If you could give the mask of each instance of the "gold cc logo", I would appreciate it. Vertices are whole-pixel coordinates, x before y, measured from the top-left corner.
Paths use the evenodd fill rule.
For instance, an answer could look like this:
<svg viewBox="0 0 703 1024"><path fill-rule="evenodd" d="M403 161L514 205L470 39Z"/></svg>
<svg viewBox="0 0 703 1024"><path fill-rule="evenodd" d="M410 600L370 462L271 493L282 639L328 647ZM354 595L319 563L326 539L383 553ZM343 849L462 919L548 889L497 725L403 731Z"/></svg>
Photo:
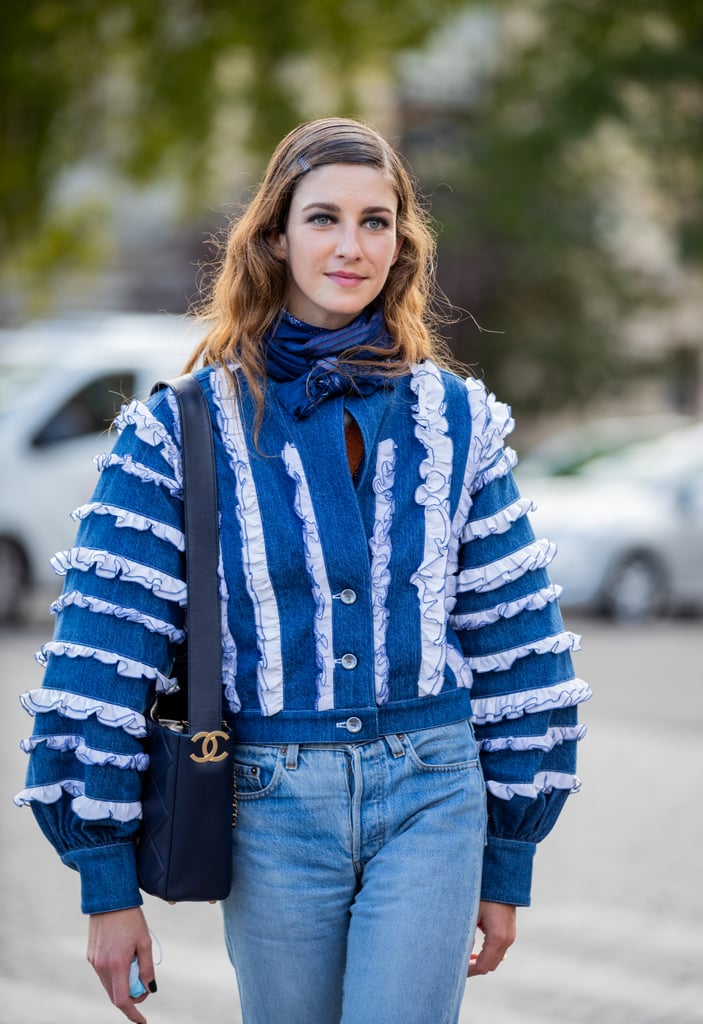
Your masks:
<svg viewBox="0 0 703 1024"><path fill-rule="evenodd" d="M228 741L228 734L223 731L200 731L192 737L191 742L196 743L201 742L201 755L191 753L190 758L194 761L199 763L212 762L218 762L223 760L229 755L226 750L218 754L218 740Z"/></svg>

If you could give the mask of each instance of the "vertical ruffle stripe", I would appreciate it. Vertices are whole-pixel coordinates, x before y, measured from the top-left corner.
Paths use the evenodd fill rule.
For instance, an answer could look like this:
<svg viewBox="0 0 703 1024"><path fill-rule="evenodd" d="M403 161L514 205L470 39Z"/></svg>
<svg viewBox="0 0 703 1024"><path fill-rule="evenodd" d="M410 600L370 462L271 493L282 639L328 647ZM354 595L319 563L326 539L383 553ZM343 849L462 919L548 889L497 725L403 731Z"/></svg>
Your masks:
<svg viewBox="0 0 703 1024"><path fill-rule="evenodd" d="M386 703L389 697L389 680L390 666L386 648L386 640L389 612L386 603L391 576L389 566L392 549L390 534L394 511L393 487L395 480L395 462L396 444L391 438L381 441L378 447L376 468L372 486L375 497L374 528L369 543L371 555L372 607L374 635L375 701L380 705Z"/></svg>
<svg viewBox="0 0 703 1024"><path fill-rule="evenodd" d="M418 399L413 411L416 437L425 449L426 455L419 467L422 482L415 492L415 499L424 510L424 551L422 563L410 579L417 589L420 605L422 657L419 679L419 695L437 694L442 688L446 653L445 637L446 623L444 604L451 529L449 513L449 496L452 472L453 444L448 434L448 425L445 415L445 393L440 371L429 361L413 366L410 387Z"/></svg>
<svg viewBox="0 0 703 1024"><path fill-rule="evenodd" d="M217 412L217 421L233 472L237 497L236 512L242 540L242 561L247 591L253 607L260 660L257 669L258 696L262 712L267 717L283 709L283 670L280 638L281 632L278 608L267 562L262 518L252 474L245 435L236 397L226 394L225 370L214 370L211 375L213 397Z"/></svg>
<svg viewBox="0 0 703 1024"><path fill-rule="evenodd" d="M316 711L331 710L334 706L334 656L332 632L332 595L326 570L317 522L307 482L298 451L293 444L284 445L282 456L287 472L295 484L295 510L302 524L304 551L306 566L311 585L316 609L313 626L316 645L316 662L318 667Z"/></svg>

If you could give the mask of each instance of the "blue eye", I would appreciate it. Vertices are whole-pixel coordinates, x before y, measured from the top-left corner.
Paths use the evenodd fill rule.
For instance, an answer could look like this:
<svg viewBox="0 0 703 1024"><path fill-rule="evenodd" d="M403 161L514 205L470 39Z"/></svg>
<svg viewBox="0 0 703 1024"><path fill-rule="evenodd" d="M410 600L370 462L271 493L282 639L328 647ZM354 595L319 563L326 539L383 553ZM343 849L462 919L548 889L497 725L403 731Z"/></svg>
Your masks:
<svg viewBox="0 0 703 1024"><path fill-rule="evenodd" d="M334 218L325 213L318 213L313 215L309 219L309 223L324 227L334 223Z"/></svg>
<svg viewBox="0 0 703 1024"><path fill-rule="evenodd" d="M389 222L385 219L381 217L370 217L365 222L368 227L375 231L383 229L389 227Z"/></svg>

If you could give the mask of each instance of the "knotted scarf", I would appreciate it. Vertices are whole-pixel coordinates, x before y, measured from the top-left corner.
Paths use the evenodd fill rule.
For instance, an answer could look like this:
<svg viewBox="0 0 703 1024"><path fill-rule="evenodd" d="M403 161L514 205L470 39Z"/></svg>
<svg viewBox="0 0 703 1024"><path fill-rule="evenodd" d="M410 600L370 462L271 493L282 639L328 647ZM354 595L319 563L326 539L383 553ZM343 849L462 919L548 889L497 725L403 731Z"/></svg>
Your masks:
<svg viewBox="0 0 703 1024"><path fill-rule="evenodd" d="M340 360L339 356L349 349L356 348L355 359L383 359L378 352L364 351L363 346L386 349L394 344L386 330L381 309L365 311L349 324L336 330L328 330L302 322L285 311L264 338L267 375L280 383L278 395L285 408L297 418L307 417L325 399L348 393L367 395L381 387L392 387L395 379L381 372L375 372L368 365L360 366L353 361Z"/></svg>

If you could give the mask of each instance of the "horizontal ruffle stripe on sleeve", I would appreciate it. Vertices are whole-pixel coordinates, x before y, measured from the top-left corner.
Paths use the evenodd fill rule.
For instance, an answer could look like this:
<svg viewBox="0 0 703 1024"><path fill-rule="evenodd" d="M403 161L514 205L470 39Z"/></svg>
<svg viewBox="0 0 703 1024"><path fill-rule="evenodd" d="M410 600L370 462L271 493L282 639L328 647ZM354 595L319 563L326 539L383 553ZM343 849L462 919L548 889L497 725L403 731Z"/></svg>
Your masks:
<svg viewBox="0 0 703 1024"><path fill-rule="evenodd" d="M538 795L551 793L554 789L563 790L571 793L576 792L580 789L581 783L577 776L570 774L546 771L538 773L530 783L515 782L507 784L489 780L486 783L487 790L492 794L503 800L509 800L516 796L532 799Z"/></svg>
<svg viewBox="0 0 703 1024"><path fill-rule="evenodd" d="M524 611L538 611L543 609L549 604L558 600L563 588L555 583L519 598L501 603L492 607L465 614L449 614L449 622L454 630L474 630L486 625L491 625L502 619L509 619Z"/></svg>
<svg viewBox="0 0 703 1024"><path fill-rule="evenodd" d="M30 753L42 742L50 749L62 752L71 751L81 763L88 765L96 765L100 766L111 765L121 769L129 769L142 772L148 768L149 758L147 754L143 753L132 755L99 750L87 746L82 737L75 735L50 735L48 736L36 736L20 741L20 747L26 753Z"/></svg>
<svg viewBox="0 0 703 1024"><path fill-rule="evenodd" d="M472 590L481 593L499 588L533 570L547 567L552 561L556 553L556 545L546 539L537 540L514 552L509 553L493 562L473 568L463 570L458 574L457 591Z"/></svg>
<svg viewBox="0 0 703 1024"><path fill-rule="evenodd" d="M76 547L57 553L50 561L57 575L65 575L70 568L85 572L92 569L98 577L111 578L119 577L123 580L135 583L153 591L157 596L167 600L176 601L181 605L185 604L187 589L184 581L166 574L151 566L141 564L120 555L116 555L104 550L96 550L84 547Z"/></svg>
<svg viewBox="0 0 703 1024"><path fill-rule="evenodd" d="M519 498L490 516L482 519L476 519L467 523L461 535L462 542L475 538L484 538L494 534L498 534L506 532L512 524L536 508L531 499Z"/></svg>
<svg viewBox="0 0 703 1024"><path fill-rule="evenodd" d="M102 473L106 468L118 467L126 473L136 476L144 482L152 483L165 488L176 497L182 493L182 486L178 481L154 470L140 462L135 462L130 455L119 455L113 452L96 456L95 462L98 469Z"/></svg>
<svg viewBox="0 0 703 1024"><path fill-rule="evenodd" d="M160 447L162 457L171 468L178 484L182 486L182 462L179 448L165 427L142 402L134 400L122 408L115 421L114 425L120 434L129 426L133 426L135 434L141 441L153 447Z"/></svg>
<svg viewBox="0 0 703 1024"><path fill-rule="evenodd" d="M531 654L538 654L559 653L565 651L575 651L580 649L580 637L569 631L563 631L556 635L544 637L513 648L478 657L468 657L468 663L473 671L478 672L507 671L518 658L525 657Z"/></svg>
<svg viewBox="0 0 703 1024"><path fill-rule="evenodd" d="M156 618L134 608L119 606L101 599L84 594L76 589L61 595L50 607L51 614L57 614L65 608L74 605L86 610L99 614L111 615L141 625L151 632L165 636L176 643L182 643L185 638L185 631L174 626L170 623Z"/></svg>
<svg viewBox="0 0 703 1024"><path fill-rule="evenodd" d="M574 706L588 699L591 694L587 682L578 678L571 679L534 689L500 694L494 696L476 697L472 698L472 721L479 725L520 717L527 714Z"/></svg>
<svg viewBox="0 0 703 1024"><path fill-rule="evenodd" d="M42 687L28 691L20 696L20 702L29 714L35 715L54 711L63 716L77 720L84 720L93 715L105 726L122 729L127 733L135 737L144 737L146 733L146 721L143 715L131 708L59 690Z"/></svg>
<svg viewBox="0 0 703 1024"><path fill-rule="evenodd" d="M35 656L39 664L46 668L49 655L58 656L67 656L71 658L94 658L106 665L114 665L118 674L125 677L137 679L141 678L156 681L156 693L171 693L177 689L177 682L175 678L167 677L153 666L142 663L118 653L59 640L46 642Z"/></svg>
<svg viewBox="0 0 703 1024"><path fill-rule="evenodd" d="M114 517L116 528L130 528L140 531L150 530L155 536L172 544L180 551L185 551L185 537L182 531L176 529L168 524L160 522L124 509L96 502L90 502L81 506L70 514L74 521L81 521L91 514L102 515L110 515Z"/></svg>
<svg viewBox="0 0 703 1024"><path fill-rule="evenodd" d="M498 737L485 739L478 742L479 749L487 753L503 750L525 751L530 750L550 751L557 745L567 741L579 741L585 736L588 726L582 725L574 726L550 727L544 735L530 735Z"/></svg>
<svg viewBox="0 0 703 1024"><path fill-rule="evenodd" d="M84 783L80 780L64 780L50 785L29 787L19 793L15 798L15 803L19 806L37 801L44 804L57 803L64 791L72 797L71 806L74 813L84 821L98 821L114 819L119 822L131 822L141 817L141 802L122 802L97 800L84 795Z"/></svg>

